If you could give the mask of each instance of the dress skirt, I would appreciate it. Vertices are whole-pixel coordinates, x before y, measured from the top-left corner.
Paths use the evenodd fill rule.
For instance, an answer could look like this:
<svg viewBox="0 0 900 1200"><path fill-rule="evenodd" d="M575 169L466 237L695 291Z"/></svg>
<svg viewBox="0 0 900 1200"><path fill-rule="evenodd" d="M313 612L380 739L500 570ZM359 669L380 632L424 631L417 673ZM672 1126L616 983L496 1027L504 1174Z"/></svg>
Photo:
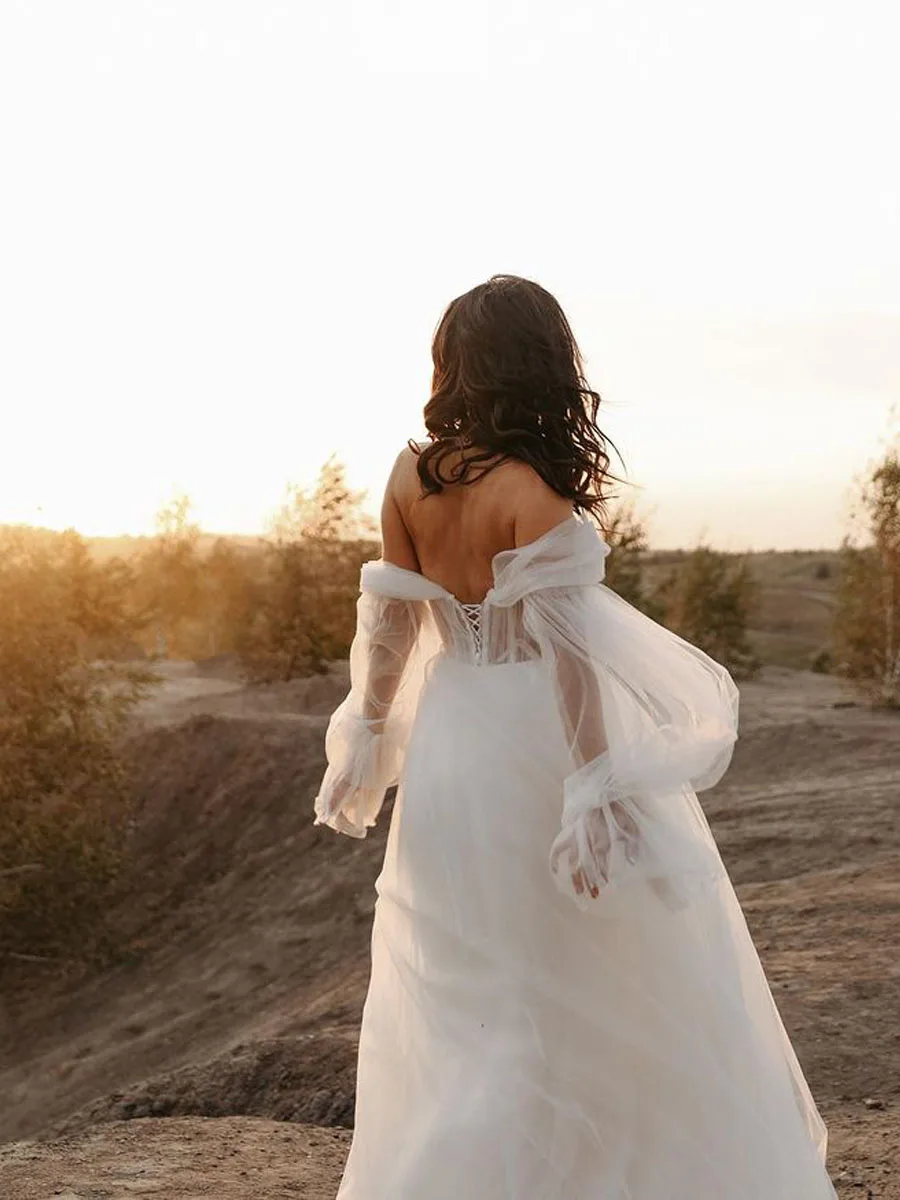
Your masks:
<svg viewBox="0 0 900 1200"><path fill-rule="evenodd" d="M679 903L652 879L605 893L579 909L553 884L547 854L560 827L564 778L572 771L550 680L542 661L485 666L444 656L435 663L418 705L379 879L372 940L372 970L360 1036L355 1131L338 1200L823 1200L836 1196L824 1166L825 1130L780 1019L739 904L695 794L682 798L717 869L706 887Z"/></svg>

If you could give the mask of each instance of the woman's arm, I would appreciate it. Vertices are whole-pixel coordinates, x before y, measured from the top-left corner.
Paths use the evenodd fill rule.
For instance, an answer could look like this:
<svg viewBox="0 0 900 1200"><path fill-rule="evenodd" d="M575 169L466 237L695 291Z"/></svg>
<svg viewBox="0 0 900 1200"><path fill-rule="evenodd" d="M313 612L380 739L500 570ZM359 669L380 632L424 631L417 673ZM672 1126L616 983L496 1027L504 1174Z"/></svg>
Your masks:
<svg viewBox="0 0 900 1200"><path fill-rule="evenodd" d="M326 737L327 769L315 802L316 821L356 837L364 836L380 810L386 789L397 782L404 752L403 735L391 717L420 630L424 609L422 602L363 592L357 604L357 627L350 653L351 686L349 694L332 716ZM414 548L402 519L396 497L395 482L402 465L402 454L391 475L382 506L383 561L418 571Z"/></svg>
<svg viewBox="0 0 900 1200"><path fill-rule="evenodd" d="M576 896L597 898L609 877L610 856L615 839L621 842L629 860L635 855L638 830L633 817L619 797L605 792L604 781L609 775L610 753L609 736L597 668L587 652L583 614L588 601L588 587L566 589L557 599L549 592L538 602L544 616L543 656L549 665L564 736L571 760L571 771L564 784L566 814L562 828L551 849L550 870L557 879L566 871ZM586 785L593 800L576 818L571 811L573 798L583 793Z"/></svg>
<svg viewBox="0 0 900 1200"><path fill-rule="evenodd" d="M577 619L578 601L575 597L565 605L566 619L561 621L555 637L544 641L564 735L572 760L572 775L592 762L602 761L609 749L600 688L595 668L585 652L581 624ZM556 876L561 869L567 870L576 896L599 896L599 881L603 879L610 846L609 828L598 812L597 818L592 817L580 824L579 829L564 832L553 844L550 869ZM539 538L574 515L573 503L558 495L541 479L535 479L521 494L517 508L515 524L516 545L525 545ZM616 816L628 818L616 801Z"/></svg>
<svg viewBox="0 0 900 1200"><path fill-rule="evenodd" d="M385 490L381 510L382 557L385 561L409 570L419 572L421 568L414 544L403 516L403 510L414 485L412 475L416 478L415 457L407 447L396 459Z"/></svg>
<svg viewBox="0 0 900 1200"><path fill-rule="evenodd" d="M385 606L377 635L371 638L370 659L363 713L374 732L380 732L388 715L409 655L417 639L421 614L420 607L399 601ZM407 448L397 457L385 490L381 510L382 561L410 570L419 571L420 566L413 542L402 515L400 498L408 483L409 470L413 456Z"/></svg>

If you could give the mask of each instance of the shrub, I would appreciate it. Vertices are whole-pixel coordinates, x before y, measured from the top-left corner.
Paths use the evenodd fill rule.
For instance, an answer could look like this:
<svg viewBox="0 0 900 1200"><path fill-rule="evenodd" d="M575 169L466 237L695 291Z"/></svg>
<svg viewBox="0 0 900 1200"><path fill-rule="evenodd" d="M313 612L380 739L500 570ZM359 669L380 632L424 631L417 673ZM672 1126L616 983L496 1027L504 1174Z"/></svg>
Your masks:
<svg viewBox="0 0 900 1200"><path fill-rule="evenodd" d="M127 818L127 779L117 745L131 706L150 681L142 671L91 658L99 642L127 638L132 633L120 565L94 566L81 539L74 533L39 540L29 530L0 530L0 969L13 958L88 958L106 946L105 909L121 865Z"/></svg>
<svg viewBox="0 0 900 1200"><path fill-rule="evenodd" d="M360 511L361 494L352 492L347 485L343 467L331 458L323 467L316 487L310 495L298 487L289 487L287 500L275 519L264 559L264 574L254 612L239 649L250 677L258 682L324 671L330 660L347 656L354 633L360 569L363 560L377 553L375 544L361 537L370 527Z"/></svg>
<svg viewBox="0 0 900 1200"><path fill-rule="evenodd" d="M822 674L828 674L832 672L833 668L833 656L830 650L826 649L822 649L813 656L810 663L810 668L812 672Z"/></svg>
<svg viewBox="0 0 900 1200"><path fill-rule="evenodd" d="M835 645L838 670L875 704L893 708L900 707L900 450L892 447L862 482L855 522L859 529L846 538L841 549L841 571L835 627Z"/></svg>
<svg viewBox="0 0 900 1200"><path fill-rule="evenodd" d="M749 619L757 597L756 582L746 562L730 562L728 556L701 545L690 553L678 567L669 573L657 590L654 601L662 622L681 636L704 650L738 677L751 677L759 669L759 663L750 646L748 636Z"/></svg>
<svg viewBox="0 0 900 1200"><path fill-rule="evenodd" d="M647 529L631 505L619 505L608 514L603 525L603 535L611 550L606 560L605 583L625 600L642 609L646 603L643 582L643 569L647 548Z"/></svg>
<svg viewBox="0 0 900 1200"><path fill-rule="evenodd" d="M137 566L138 600L143 624L153 629L153 654L163 658L172 655L191 657L197 650L196 626L201 614L203 598L203 571L199 550L200 528L190 517L191 503L186 495L177 495L156 514L156 533L139 557Z"/></svg>

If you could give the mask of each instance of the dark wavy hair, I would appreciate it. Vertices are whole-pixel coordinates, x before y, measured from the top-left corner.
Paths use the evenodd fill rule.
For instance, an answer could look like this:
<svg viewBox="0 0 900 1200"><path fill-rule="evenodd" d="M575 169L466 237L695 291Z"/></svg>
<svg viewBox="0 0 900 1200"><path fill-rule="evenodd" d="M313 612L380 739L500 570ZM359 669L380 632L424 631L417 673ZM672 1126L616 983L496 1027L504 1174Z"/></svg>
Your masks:
<svg viewBox="0 0 900 1200"><path fill-rule="evenodd" d="M563 310L555 298L539 284L513 275L496 275L450 302L437 327L432 343L433 389L423 412L430 441L424 448L409 442L418 457L417 470L425 494L439 493L448 484L469 483L510 458L529 464L556 493L572 501L575 508L601 518L607 499L606 484L615 478L609 471L611 442L595 424L601 397L586 382L581 354ZM447 469L446 457L461 451L458 462Z"/></svg>

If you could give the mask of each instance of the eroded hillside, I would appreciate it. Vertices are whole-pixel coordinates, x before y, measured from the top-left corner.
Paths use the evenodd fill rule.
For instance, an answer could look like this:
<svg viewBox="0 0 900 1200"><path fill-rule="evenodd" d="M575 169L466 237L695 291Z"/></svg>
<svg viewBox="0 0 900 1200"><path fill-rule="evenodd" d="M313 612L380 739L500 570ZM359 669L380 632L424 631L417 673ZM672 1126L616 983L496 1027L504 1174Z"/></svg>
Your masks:
<svg viewBox="0 0 900 1200"><path fill-rule="evenodd" d="M0 1150L0 1195L16 1200L55 1194L96 1198L143 1194L171 1197L333 1197L352 1117L356 1031L367 978L370 921L387 820L365 842L341 839L310 824L310 802L321 771L323 724L346 684L344 673L288 685L245 689L223 665L220 669L170 668L164 690L146 705L131 744L137 789L133 877L116 917L132 948L127 961L93 978L53 985L35 968L6 1003L0 1035L0 1138L21 1143ZM896 1026L900 981L896 944L900 912L900 719L848 706L838 684L823 676L772 669L743 689L742 735L731 773L703 800L771 981L773 991L831 1133L830 1165L842 1197L900 1197L900 1030Z"/></svg>

